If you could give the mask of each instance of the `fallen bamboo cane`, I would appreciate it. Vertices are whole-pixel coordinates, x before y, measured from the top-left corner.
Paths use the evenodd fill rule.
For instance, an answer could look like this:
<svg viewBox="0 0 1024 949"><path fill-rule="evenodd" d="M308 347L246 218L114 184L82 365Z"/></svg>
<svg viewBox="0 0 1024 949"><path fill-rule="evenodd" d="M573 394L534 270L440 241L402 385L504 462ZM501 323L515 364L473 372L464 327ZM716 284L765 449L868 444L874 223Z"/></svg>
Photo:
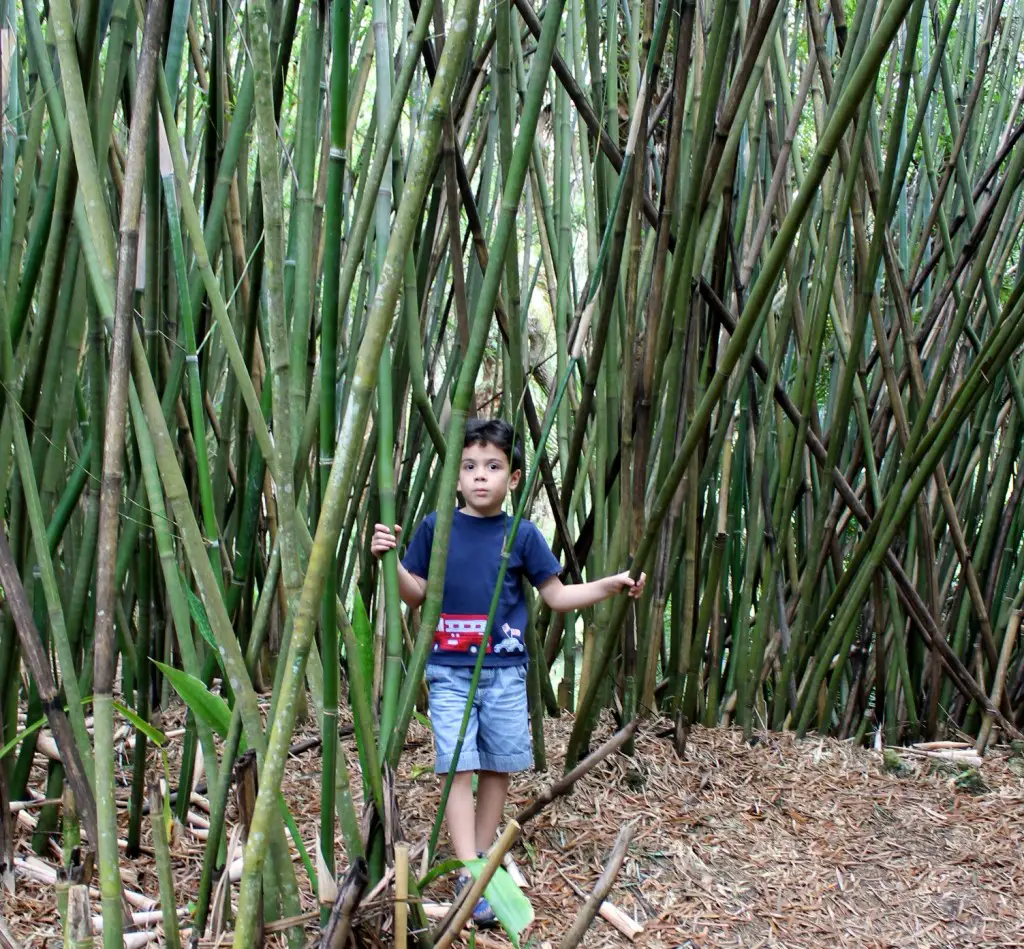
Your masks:
<svg viewBox="0 0 1024 949"><path fill-rule="evenodd" d="M501 864L505 854L513 845L519 837L521 830L520 824L515 820L511 820L489 852L485 863L479 875L470 887L463 891L462 900L456 900L439 936L435 941L434 949L448 949L469 920L478 901L484 892L493 875Z"/></svg>
<svg viewBox="0 0 1024 949"><path fill-rule="evenodd" d="M635 717L632 721L612 736L601 746L577 765L574 769L550 786L516 816L515 821L520 826L531 820L547 806L559 797L568 793L576 782L603 760L632 738L639 724L639 719Z"/></svg>
<svg viewBox="0 0 1024 949"><path fill-rule="evenodd" d="M134 913L131 921L134 926L147 928L164 923L164 914L162 910L152 910ZM93 915L92 920L93 930L96 935L101 934L103 927L101 915ZM177 907L174 912L176 917L185 917L188 911L186 907Z"/></svg>
<svg viewBox="0 0 1024 949"><path fill-rule="evenodd" d="M42 798L30 800L18 801L13 801L9 803L9 812L14 813L24 810L35 810L50 805L62 804L63 798L58 797L56 798Z"/></svg>
<svg viewBox="0 0 1024 949"><path fill-rule="evenodd" d="M914 756L952 762L958 764L962 764L978 768L982 763L982 758L972 749L955 749L931 751L921 750L912 747L898 750L903 753Z"/></svg>
<svg viewBox="0 0 1024 949"><path fill-rule="evenodd" d="M15 868L16 872L45 885L56 885L58 876L56 869L33 855L23 858L15 857ZM124 900L131 906L140 911L150 911L158 908L158 902L135 891L123 890ZM99 900L99 890L94 887L90 891Z"/></svg>
<svg viewBox="0 0 1024 949"><path fill-rule="evenodd" d="M611 902L606 900L601 903L598 913L603 919L616 929L626 938L633 942L644 931L644 927L638 923L630 916ZM588 895L570 879L560 868L556 868L558 872L573 891L584 901Z"/></svg>
<svg viewBox="0 0 1024 949"><path fill-rule="evenodd" d="M605 899L610 891L628 852L636 822L633 821L622 827L615 842L609 860L594 889L580 910L572 926L561 941L559 949L574 949L580 942L605 903Z"/></svg>
<svg viewBox="0 0 1024 949"><path fill-rule="evenodd" d="M512 857L511 853L507 853L503 861L503 865L513 880L519 888L524 890L528 888L528 882L521 870Z"/></svg>

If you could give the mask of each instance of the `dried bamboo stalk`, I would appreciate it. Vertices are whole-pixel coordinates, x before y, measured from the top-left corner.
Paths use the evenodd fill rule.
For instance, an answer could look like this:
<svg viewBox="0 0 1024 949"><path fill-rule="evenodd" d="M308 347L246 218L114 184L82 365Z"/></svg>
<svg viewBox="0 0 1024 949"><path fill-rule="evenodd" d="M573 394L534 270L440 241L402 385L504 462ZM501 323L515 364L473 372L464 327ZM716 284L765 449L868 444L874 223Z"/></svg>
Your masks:
<svg viewBox="0 0 1024 949"><path fill-rule="evenodd" d="M578 914L572 926L561 941L559 949L574 949L582 940L611 889L628 852L629 845L636 825L635 820L622 827L617 837L607 864L592 892Z"/></svg>

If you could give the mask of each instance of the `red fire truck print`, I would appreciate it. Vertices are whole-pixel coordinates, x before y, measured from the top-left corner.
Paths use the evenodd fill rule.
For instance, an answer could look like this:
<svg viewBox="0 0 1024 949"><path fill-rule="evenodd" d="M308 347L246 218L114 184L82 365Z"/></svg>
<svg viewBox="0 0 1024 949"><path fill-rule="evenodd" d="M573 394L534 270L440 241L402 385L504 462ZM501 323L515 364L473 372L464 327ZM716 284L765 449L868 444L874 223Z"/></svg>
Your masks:
<svg viewBox="0 0 1024 949"><path fill-rule="evenodd" d="M487 615L462 615L442 614L435 633L433 651L465 653L476 654L483 638L487 623ZM490 641L487 645L488 654L492 651Z"/></svg>

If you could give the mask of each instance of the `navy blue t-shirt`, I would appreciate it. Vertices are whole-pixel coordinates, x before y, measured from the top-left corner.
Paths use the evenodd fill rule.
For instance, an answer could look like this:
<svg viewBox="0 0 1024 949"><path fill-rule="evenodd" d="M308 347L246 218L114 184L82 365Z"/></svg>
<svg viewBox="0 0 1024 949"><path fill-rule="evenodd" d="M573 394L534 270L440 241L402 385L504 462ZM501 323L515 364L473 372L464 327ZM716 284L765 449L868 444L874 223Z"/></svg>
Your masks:
<svg viewBox="0 0 1024 949"><path fill-rule="evenodd" d="M471 666L475 664L496 584L507 531L511 528L512 518L503 513L490 517L477 517L455 510L450 537L441 614L429 661L440 665ZM511 553L484 663L485 667L525 665L528 661L525 634L528 611L521 580L525 577L535 588L560 572L560 566L538 528L524 519L520 524ZM415 531L402 563L409 572L422 578L427 578L436 520L436 512L427 516Z"/></svg>

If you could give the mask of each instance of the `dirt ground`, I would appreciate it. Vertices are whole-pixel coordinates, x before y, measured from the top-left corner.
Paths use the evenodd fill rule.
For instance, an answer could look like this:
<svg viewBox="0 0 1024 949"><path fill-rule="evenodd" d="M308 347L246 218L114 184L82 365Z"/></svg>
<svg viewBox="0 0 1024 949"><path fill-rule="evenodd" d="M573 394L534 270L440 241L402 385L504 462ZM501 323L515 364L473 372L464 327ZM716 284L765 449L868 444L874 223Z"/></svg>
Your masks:
<svg viewBox="0 0 1024 949"><path fill-rule="evenodd" d="M732 730L694 730L682 762L659 732L664 722L643 725L633 758L617 755L598 766L571 795L556 802L528 824L514 852L537 916L523 943L556 948L597 879L622 824L637 821L629 854L608 900L644 927L634 944L651 949L734 947L1024 947L1024 763L1001 748L989 753L980 769L983 786L964 791L953 767L903 751L901 774L885 770L881 754L831 740L765 733L750 747ZM23 949L60 946L53 885L38 882L24 860L31 855L27 826L18 831L15 896L0 894L0 910ZM416 722L396 785L403 832L411 843L425 838L438 802L429 732ZM319 805L320 759L317 748L296 755L286 773L284 791L308 850L314 852ZM514 813L559 776L571 718L546 722L548 772L523 774L513 781L508 813ZM195 897L202 856L201 827L188 827L175 843L173 858L180 907ZM158 889L150 850L139 859L122 863L124 886L155 899ZM583 941L586 947L627 946L627 939L599 918ZM484 949L509 945L498 931L477 942ZM426 893L427 899L448 900L446 883L438 883ZM357 765L353 741L342 741L354 772ZM316 909L307 883L302 894L307 911ZM126 781L131 757L120 755ZM296 864L301 886L306 880L302 865ZM307 928L311 943L317 933L312 921ZM42 861L56 867L52 852ZM611 733L606 721L598 738Z"/></svg>

